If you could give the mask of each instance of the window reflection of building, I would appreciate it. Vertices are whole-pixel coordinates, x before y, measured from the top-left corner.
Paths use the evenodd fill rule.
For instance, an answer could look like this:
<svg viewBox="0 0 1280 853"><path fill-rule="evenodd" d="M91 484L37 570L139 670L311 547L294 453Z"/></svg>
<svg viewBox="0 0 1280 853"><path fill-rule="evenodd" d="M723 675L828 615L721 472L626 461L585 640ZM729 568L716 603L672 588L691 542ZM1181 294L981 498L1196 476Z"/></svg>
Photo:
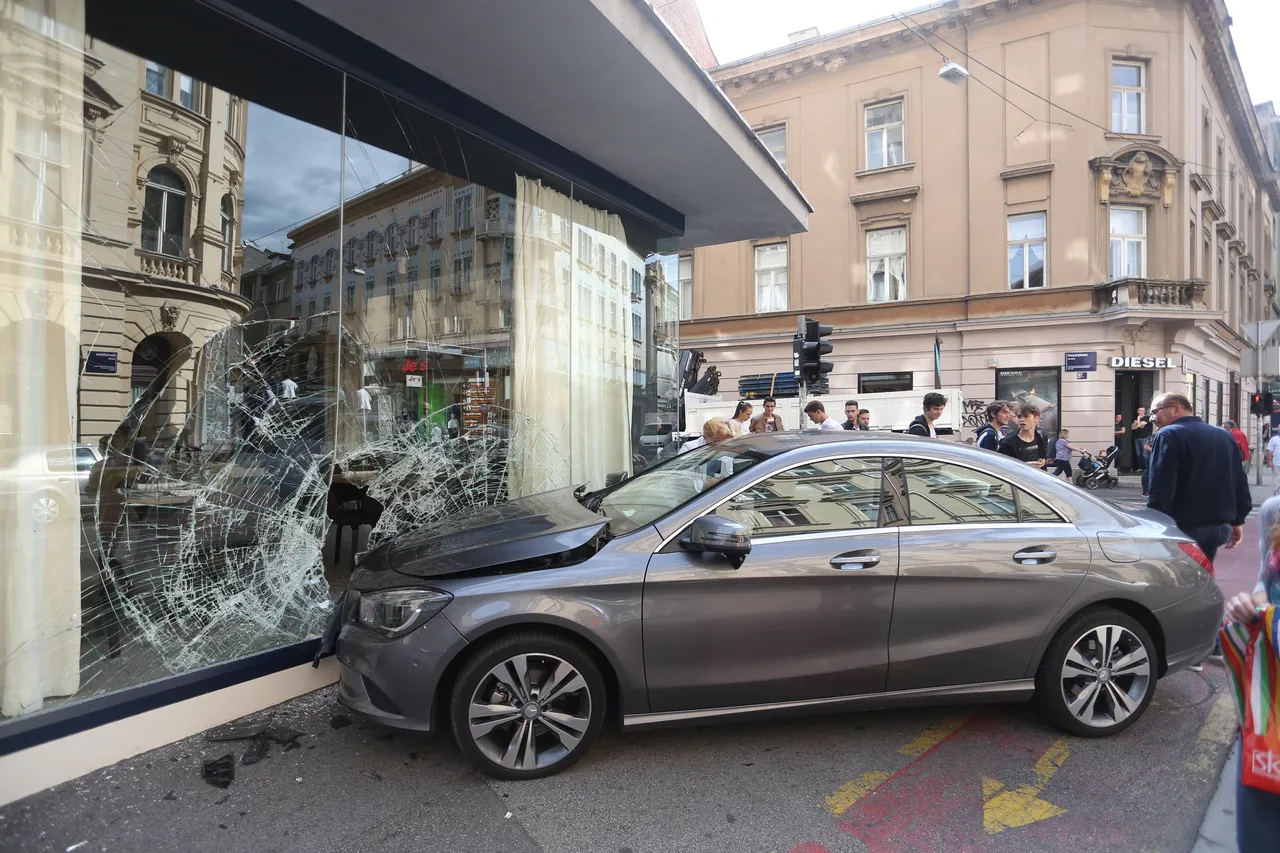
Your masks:
<svg viewBox="0 0 1280 853"><path fill-rule="evenodd" d="M879 521L881 508L881 459L873 458L832 460L798 466L779 473L760 484L743 491L719 512L747 527L756 535L768 535L776 528L786 527L793 533L827 530L848 530L874 528Z"/></svg>

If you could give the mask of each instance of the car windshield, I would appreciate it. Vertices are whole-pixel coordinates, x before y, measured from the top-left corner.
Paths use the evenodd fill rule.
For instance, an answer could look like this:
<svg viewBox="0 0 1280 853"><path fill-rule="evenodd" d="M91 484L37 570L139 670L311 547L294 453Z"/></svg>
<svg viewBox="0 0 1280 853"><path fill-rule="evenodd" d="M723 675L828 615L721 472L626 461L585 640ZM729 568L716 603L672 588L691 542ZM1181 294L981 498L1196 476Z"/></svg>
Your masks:
<svg viewBox="0 0 1280 853"><path fill-rule="evenodd" d="M678 456L627 481L606 494L600 501L599 511L610 519L610 533L617 535L628 533L653 522L682 506L706 490L729 478L740 474L766 457L762 453L728 445L703 447Z"/></svg>

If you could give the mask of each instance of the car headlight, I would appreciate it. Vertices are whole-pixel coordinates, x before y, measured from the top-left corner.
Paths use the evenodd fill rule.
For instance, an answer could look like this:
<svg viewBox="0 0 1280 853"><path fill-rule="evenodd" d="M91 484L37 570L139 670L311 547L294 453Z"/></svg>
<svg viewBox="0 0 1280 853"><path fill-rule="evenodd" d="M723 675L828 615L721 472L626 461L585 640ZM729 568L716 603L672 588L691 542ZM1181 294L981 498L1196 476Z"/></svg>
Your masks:
<svg viewBox="0 0 1280 853"><path fill-rule="evenodd" d="M399 636L417 628L442 610L452 598L450 594L434 590L414 589L395 589L361 593L358 610L358 619L360 623L389 637Z"/></svg>

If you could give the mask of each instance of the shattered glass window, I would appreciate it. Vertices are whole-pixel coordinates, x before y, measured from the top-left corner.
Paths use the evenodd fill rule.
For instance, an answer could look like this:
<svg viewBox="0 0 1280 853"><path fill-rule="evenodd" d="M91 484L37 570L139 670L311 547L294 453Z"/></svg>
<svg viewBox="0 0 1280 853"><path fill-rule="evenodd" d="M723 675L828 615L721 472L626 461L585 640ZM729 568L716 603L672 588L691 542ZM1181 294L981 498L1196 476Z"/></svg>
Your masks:
<svg viewBox="0 0 1280 853"><path fill-rule="evenodd" d="M237 119L202 145L183 145L185 113L129 110L148 83L140 47L87 38L81 18L57 30L104 63L82 94L57 89L86 80L83 55L29 40L1 45L0 64L20 75L32 100L70 112L40 116L18 103L20 127L58 126L57 170L0 171L0 195L57 207L11 223L0 249L21 256L0 272L7 308L0 324L0 528L8 553L24 555L0 567L0 726L4 720L318 637L361 554L392 536L451 515L567 484L601 488L613 475L640 473L665 449L639 440L644 424L676 411L677 315L664 301L677 298L674 238L577 190L572 183L354 80L333 91L332 113L348 116L343 135L312 124L312 102L272 92L270 75L233 94L201 82L201 108ZM224 252L224 230L201 226L202 200L226 200L238 245ZM34 156L33 134L0 136L0 164ZM199 81L235 79L215 68L172 68ZM273 280L276 299L254 303L240 294ZM59 225L81 222L94 240Z"/></svg>

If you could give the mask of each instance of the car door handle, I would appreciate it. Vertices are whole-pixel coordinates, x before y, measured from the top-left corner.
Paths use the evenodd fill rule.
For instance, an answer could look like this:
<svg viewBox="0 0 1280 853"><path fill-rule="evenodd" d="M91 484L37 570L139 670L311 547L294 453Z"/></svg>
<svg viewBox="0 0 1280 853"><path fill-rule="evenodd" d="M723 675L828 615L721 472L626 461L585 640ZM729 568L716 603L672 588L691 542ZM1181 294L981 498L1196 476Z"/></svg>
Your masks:
<svg viewBox="0 0 1280 853"><path fill-rule="evenodd" d="M881 561L881 555L874 551L857 551L840 555L831 559L830 564L840 570L852 570L869 568L878 565Z"/></svg>
<svg viewBox="0 0 1280 853"><path fill-rule="evenodd" d="M1042 546L1037 547L1020 551L1013 555L1013 559L1017 562L1026 565L1036 565L1050 563L1057 557L1055 550Z"/></svg>

